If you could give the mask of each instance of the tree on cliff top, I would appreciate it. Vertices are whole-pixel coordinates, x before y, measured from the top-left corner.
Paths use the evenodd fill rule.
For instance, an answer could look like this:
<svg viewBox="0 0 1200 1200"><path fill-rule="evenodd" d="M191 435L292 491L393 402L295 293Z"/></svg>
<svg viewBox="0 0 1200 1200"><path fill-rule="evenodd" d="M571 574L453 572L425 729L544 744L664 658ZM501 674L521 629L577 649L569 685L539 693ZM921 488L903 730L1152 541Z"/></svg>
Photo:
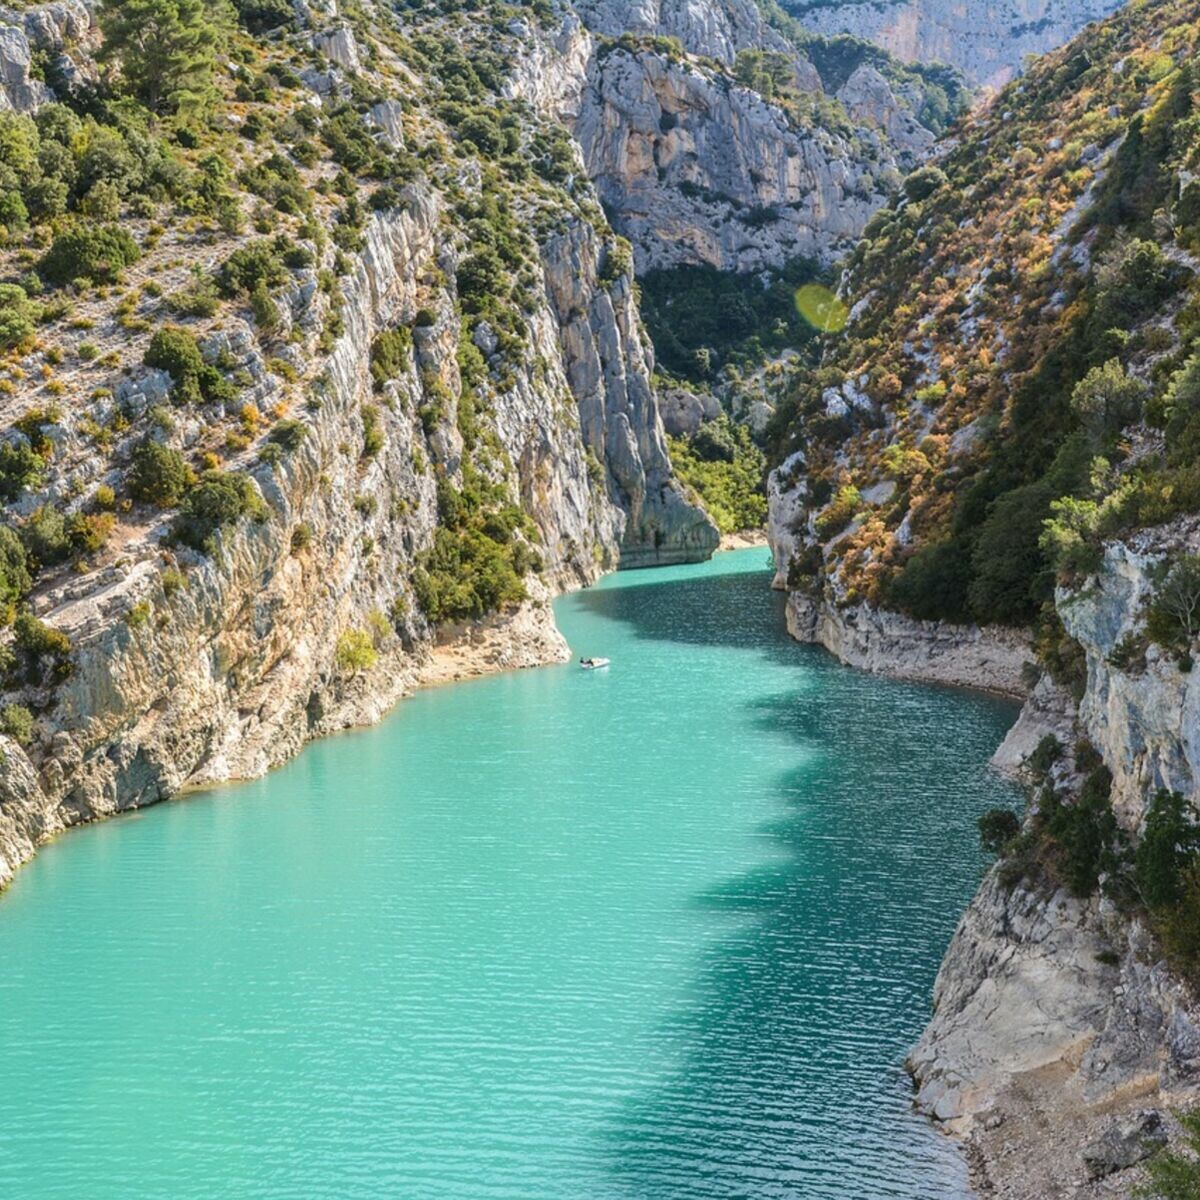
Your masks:
<svg viewBox="0 0 1200 1200"><path fill-rule="evenodd" d="M214 95L213 76L216 54L230 24L230 12L222 0L209 4L202 0L106 0L99 17L104 40L100 55L101 61L118 63L123 87L155 113L163 114L200 106Z"/></svg>

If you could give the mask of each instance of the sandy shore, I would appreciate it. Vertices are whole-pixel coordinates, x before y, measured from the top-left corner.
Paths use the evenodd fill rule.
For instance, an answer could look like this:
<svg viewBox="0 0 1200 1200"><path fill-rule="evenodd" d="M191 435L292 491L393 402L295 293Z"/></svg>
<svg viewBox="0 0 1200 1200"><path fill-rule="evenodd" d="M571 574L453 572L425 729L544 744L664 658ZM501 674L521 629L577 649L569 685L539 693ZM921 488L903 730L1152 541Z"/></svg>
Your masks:
<svg viewBox="0 0 1200 1200"><path fill-rule="evenodd" d="M760 546L765 547L769 544L765 528L756 530L744 530L722 535L718 548L718 552L756 547Z"/></svg>

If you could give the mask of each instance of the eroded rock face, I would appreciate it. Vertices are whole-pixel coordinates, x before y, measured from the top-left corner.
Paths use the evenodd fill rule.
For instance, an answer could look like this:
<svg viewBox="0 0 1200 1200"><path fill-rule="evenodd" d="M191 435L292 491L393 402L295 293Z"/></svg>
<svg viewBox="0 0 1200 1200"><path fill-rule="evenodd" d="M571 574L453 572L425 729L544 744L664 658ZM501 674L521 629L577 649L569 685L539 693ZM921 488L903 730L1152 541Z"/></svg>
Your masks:
<svg viewBox="0 0 1200 1200"><path fill-rule="evenodd" d="M72 54L91 49L95 41L92 6L80 0L56 0L56 2L24 10L0 8L0 111L31 112L53 99L53 91L35 74L34 55L38 51L50 58L62 76L70 78L80 70Z"/></svg>
<svg viewBox="0 0 1200 1200"><path fill-rule="evenodd" d="M972 84L998 89L1019 73L1026 55L1043 53L1066 42L1087 24L1117 10L1120 0L968 0L954 5L943 0L890 0L886 2L839 0L835 3L793 0L784 6L807 28L826 35L848 33L881 46L906 62L943 62L958 68Z"/></svg>
<svg viewBox="0 0 1200 1200"><path fill-rule="evenodd" d="M1160 786L1190 795L1200 794L1200 672L1182 672L1172 655L1155 646L1146 647L1144 667L1120 669L1109 660L1115 648L1127 637L1136 638L1143 626L1143 606L1156 590L1152 574L1167 558L1200 551L1200 524L1191 519L1106 548L1104 563L1093 586L1058 596L1058 607L1067 631L1083 645L1088 663L1088 687L1080 708L1080 720L1114 776L1114 806L1129 828L1136 831L1148 799Z"/></svg>
<svg viewBox="0 0 1200 1200"><path fill-rule="evenodd" d="M190 786L259 774L295 753L309 738L377 718L423 677L432 633L409 592L416 558L430 543L438 517L433 461L454 479L463 449L455 418L462 387L456 356L460 327L448 293L414 335L414 361L374 408L383 438L379 453L362 457L371 342L380 329L413 322L425 273L435 264L451 280L455 265L438 238L441 198L425 187L411 186L402 209L373 217L355 270L344 280L344 331L329 354L303 442L279 462L249 467L270 516L223 531L211 557L165 545L165 521L126 547L126 562L98 575L68 580L37 598L38 613L71 638L73 667L32 758L12 743L0 771L0 885L51 834L71 824L157 801ZM491 413L522 506L537 526L544 582L531 578L528 603L460 636L481 643L492 665L518 666L563 657L548 601L556 590L589 582L604 568L703 559L717 546L717 531L673 480L627 276L604 284L597 278L602 249L592 225L573 218L562 235L543 246L545 293L529 320L531 344ZM233 359L251 380L254 403L270 408L284 383L267 368L250 329L233 320L204 352ZM324 298L303 271L284 295L282 322L308 347L320 330ZM349 670L338 662L337 643L346 630L382 627L380 661L368 670ZM445 409L435 428L424 429L414 415L435 380ZM166 562L186 571L186 583L168 590L161 570ZM60 469L75 470L66 428ZM155 613L153 622L127 619L140 603ZM182 421L173 435L185 443L190 431Z"/></svg>
<svg viewBox="0 0 1200 1200"><path fill-rule="evenodd" d="M1145 1118L1145 1103L1180 1104L1200 1090L1200 1004L1169 970L1149 929L1104 898L1079 899L1005 884L1002 864L991 872L958 927L938 975L931 1022L910 1057L921 1109L959 1131L968 1131L991 1159L1001 1195L1019 1195L1023 1179L1072 1179L1081 1169L1093 1181L1132 1166L1166 1138L1157 1122ZM1084 646L1088 682L1077 711L1067 695L1044 678L993 761L1014 772L1043 735L1052 733L1067 746L1084 734L1100 752L1113 777L1113 808L1130 838L1138 835L1151 797L1159 787L1175 788L1194 800L1198 795L1196 684L1156 647L1112 663L1113 648L1143 630L1144 603L1154 590L1154 568L1165 556L1191 552L1199 545L1194 517L1107 546L1101 570L1074 593L1059 592L1056 603L1066 628ZM997 1157L1004 1137L1030 1137L1041 1160L1028 1169ZM991 1132L1001 1121L1028 1122L1034 1112L1042 1134ZM1066 1161L1053 1162L1055 1141L1072 1148Z"/></svg>
<svg viewBox="0 0 1200 1200"><path fill-rule="evenodd" d="M815 599L798 590L788 595L786 614L788 630L799 641L821 644L845 664L892 677L980 689L1022 698L1028 691L1025 667L1033 659L1028 637L1021 632L997 627L960 626L942 622L921 621L864 604L842 606Z"/></svg>
<svg viewBox="0 0 1200 1200"><path fill-rule="evenodd" d="M869 217L885 201L885 191L876 174L887 165L886 156L873 168L823 129L795 129L785 114L754 92L708 74L686 62L673 62L653 52L614 49L592 58L575 128L589 175L619 228L634 244L637 269L703 262L725 269L747 271L777 264L801 254L829 259L849 249Z"/></svg>
<svg viewBox="0 0 1200 1200"><path fill-rule="evenodd" d="M626 33L675 37L688 53L705 56L727 64L734 61L739 50L766 49L779 51L797 59L799 79L806 90L819 91L821 87L819 76L811 65L799 57L783 38L766 24L756 5L749 0L577 0L574 6L588 28L610 38Z"/></svg>

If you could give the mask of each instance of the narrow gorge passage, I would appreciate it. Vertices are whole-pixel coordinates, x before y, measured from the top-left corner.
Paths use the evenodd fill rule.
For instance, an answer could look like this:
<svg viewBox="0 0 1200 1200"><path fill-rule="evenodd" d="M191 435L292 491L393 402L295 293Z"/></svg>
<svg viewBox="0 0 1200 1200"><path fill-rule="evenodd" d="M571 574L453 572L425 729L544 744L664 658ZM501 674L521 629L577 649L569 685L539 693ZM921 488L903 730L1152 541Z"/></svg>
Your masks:
<svg viewBox="0 0 1200 1200"><path fill-rule="evenodd" d="M64 836L37 856L0 900L0 1033L7 1067L0 1095L0 1195L51 1197L415 1197L812 1198L966 1196L965 1171L955 1146L913 1114L901 1059L924 1025L936 965L983 868L974 821L983 810L1017 798L985 765L1016 710L1002 700L861 675L786 637L761 548L698 565L619 575L557 602L557 617L576 654L611 657L607 673L552 666L418 693L380 726L318 743L268 778L174 802Z"/></svg>

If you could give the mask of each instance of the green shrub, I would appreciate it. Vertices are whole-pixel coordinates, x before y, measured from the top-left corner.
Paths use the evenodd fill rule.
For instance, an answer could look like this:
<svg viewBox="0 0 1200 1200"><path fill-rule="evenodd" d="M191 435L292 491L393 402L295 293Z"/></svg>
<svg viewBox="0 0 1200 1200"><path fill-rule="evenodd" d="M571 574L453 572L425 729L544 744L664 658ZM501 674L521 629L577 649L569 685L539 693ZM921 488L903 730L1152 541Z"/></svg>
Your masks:
<svg viewBox="0 0 1200 1200"><path fill-rule="evenodd" d="M163 370L170 374L174 383L171 396L178 404L197 404L203 402L223 402L232 400L237 392L216 367L204 363L196 338L188 331L176 326L164 326L154 333L143 360L145 365Z"/></svg>
<svg viewBox="0 0 1200 1200"><path fill-rule="evenodd" d="M39 272L48 283L59 286L80 278L99 283L111 283L118 280L123 269L138 261L141 253L130 234L120 227L84 225L67 231L57 236L39 264Z"/></svg>
<svg viewBox="0 0 1200 1200"><path fill-rule="evenodd" d="M1138 417L1148 392L1146 385L1139 380L1127 375L1119 360L1114 358L1091 370L1074 388L1071 398L1072 410L1083 425L1095 439L1102 441Z"/></svg>
<svg viewBox="0 0 1200 1200"><path fill-rule="evenodd" d="M1048 774L1054 764L1061 759L1064 749L1059 739L1053 734L1048 734L1042 737L1028 759L1028 765L1030 769L1036 776L1043 778Z"/></svg>
<svg viewBox="0 0 1200 1200"><path fill-rule="evenodd" d="M1113 872L1119 866L1120 830L1111 806L1111 773L1102 765L1093 769L1085 781L1079 796L1073 804L1064 804L1055 797L1048 797L1040 816L1045 828L1059 849L1059 867L1063 881L1074 896L1085 897L1095 892L1101 874Z"/></svg>
<svg viewBox="0 0 1200 1200"><path fill-rule="evenodd" d="M19 603L29 590L32 584L25 548L17 534L9 526L0 526L0 624L7 625L13 620Z"/></svg>
<svg viewBox="0 0 1200 1200"><path fill-rule="evenodd" d="M215 546L214 538L219 531L248 516L256 520L264 520L267 515L266 507L250 478L242 473L211 470L203 473L198 483L185 495L173 523L173 535L182 543L207 554L213 553Z"/></svg>
<svg viewBox="0 0 1200 1200"><path fill-rule="evenodd" d="M362 410L363 428L363 442L361 456L367 458L373 457L379 453L384 444L384 436L380 421L379 410L373 405L364 405Z"/></svg>
<svg viewBox="0 0 1200 1200"><path fill-rule="evenodd" d="M50 503L36 508L20 530L20 536L30 560L38 568L52 566L65 560L71 555L71 545L67 533L66 520L61 512Z"/></svg>
<svg viewBox="0 0 1200 1200"><path fill-rule="evenodd" d="M166 326L157 330L152 337L143 359L144 365L164 370L174 378L177 382L189 376L197 376L204 364L196 338L188 331L176 326Z"/></svg>
<svg viewBox="0 0 1200 1200"><path fill-rule="evenodd" d="M900 573L892 578L885 593L887 604L922 620L945 620L959 623L969 620L968 589L971 577L971 566L966 547L959 540L944 540L922 546L908 559Z"/></svg>
<svg viewBox="0 0 1200 1200"><path fill-rule="evenodd" d="M1156 592L1148 608L1146 626L1147 634L1152 641L1185 657L1196 637L1200 635L1200 555L1185 555L1171 566L1163 582Z"/></svg>
<svg viewBox="0 0 1200 1200"><path fill-rule="evenodd" d="M194 472L179 451L152 440L145 440L135 448L126 480L130 493L134 499L163 506L172 506L177 504L186 491L195 481Z"/></svg>
<svg viewBox="0 0 1200 1200"><path fill-rule="evenodd" d="M15 644L25 657L27 679L31 682L37 682L43 676L48 665L55 679L65 678L70 672L69 656L71 651L70 641L66 634L46 624L27 611L20 612L14 622Z"/></svg>
<svg viewBox="0 0 1200 1200"><path fill-rule="evenodd" d="M268 440L282 447L285 451L292 452L299 448L308 433L308 426L302 421L294 419L283 419L276 423L268 435Z"/></svg>
<svg viewBox="0 0 1200 1200"><path fill-rule="evenodd" d="M368 670L377 663L378 655L371 634L364 630L353 629L343 632L338 639L335 655L338 668L344 672L354 674L363 670Z"/></svg>
<svg viewBox="0 0 1200 1200"><path fill-rule="evenodd" d="M938 167L930 165L919 168L910 174L904 182L904 192L909 199L914 202L920 202L926 199L939 189L949 183L946 174Z"/></svg>
<svg viewBox="0 0 1200 1200"><path fill-rule="evenodd" d="M0 444L0 499L12 501L29 489L40 485L45 465L43 458L29 445L4 442Z"/></svg>
<svg viewBox="0 0 1200 1200"><path fill-rule="evenodd" d="M12 738L20 744L28 744L32 737L34 724L33 716L29 709L22 705L13 703L4 706L0 711L0 732Z"/></svg>
<svg viewBox="0 0 1200 1200"><path fill-rule="evenodd" d="M988 852L998 855L1002 853L1005 847L1015 839L1020 832L1020 819L1009 809L994 808L983 814L978 820L978 827L982 846Z"/></svg>
<svg viewBox="0 0 1200 1200"><path fill-rule="evenodd" d="M224 294L231 297L243 296L248 297L260 286L270 289L281 284L287 279L287 271L281 257L281 248L273 241L262 239L247 244L235 250L219 269L217 278L219 287Z"/></svg>
<svg viewBox="0 0 1200 1200"><path fill-rule="evenodd" d="M220 305L220 297L215 280L207 274L201 274L179 290L167 298L167 308L181 316L202 317L210 317L216 313Z"/></svg>
<svg viewBox="0 0 1200 1200"><path fill-rule="evenodd" d="M477 619L506 605L522 601L526 594L524 584L514 567L513 559L507 548L478 530L437 528L433 546L419 557L413 583L417 603L427 618L434 624L449 620Z"/></svg>
<svg viewBox="0 0 1200 1200"><path fill-rule="evenodd" d="M1200 849L1200 828L1195 824L1196 810L1181 793L1159 788L1147 811L1144 829L1134 857L1136 881L1143 900L1150 908L1167 908L1177 906L1183 898L1185 871Z"/></svg>
<svg viewBox="0 0 1200 1200"><path fill-rule="evenodd" d="M39 306L28 298L24 288L14 284L0 283L0 350L8 350L25 344L30 341L41 310Z"/></svg>
<svg viewBox="0 0 1200 1200"><path fill-rule="evenodd" d="M815 518L814 525L817 535L823 540L827 540L842 532L854 518L862 506L862 498L857 488L850 484L841 488L828 506Z"/></svg>
<svg viewBox="0 0 1200 1200"><path fill-rule="evenodd" d="M381 390L384 384L399 377L408 367L411 358L412 336L408 328L403 326L380 332L372 341L370 351L370 372L376 390Z"/></svg>

